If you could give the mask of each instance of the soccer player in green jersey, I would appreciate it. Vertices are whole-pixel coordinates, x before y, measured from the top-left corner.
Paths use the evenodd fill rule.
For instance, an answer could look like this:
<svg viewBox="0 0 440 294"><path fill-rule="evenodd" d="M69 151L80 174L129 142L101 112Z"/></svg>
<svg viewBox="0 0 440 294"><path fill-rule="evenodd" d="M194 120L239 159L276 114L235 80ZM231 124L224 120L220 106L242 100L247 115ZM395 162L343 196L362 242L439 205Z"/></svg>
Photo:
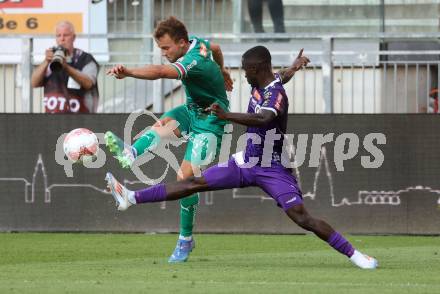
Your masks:
<svg viewBox="0 0 440 294"><path fill-rule="evenodd" d="M131 166L137 156L154 149L159 143L161 139L174 135L178 137L187 135L188 141L183 161L177 176L178 180L184 180L194 175L194 171L199 170L200 153L205 158L214 158L218 152L226 121L212 114L206 113L205 109L215 102L227 112L229 108L229 103L226 92L232 90L232 79L224 67L222 51L218 45L196 37L189 37L185 25L174 17L169 17L158 24L154 33L154 38L163 55L171 63L166 65L149 65L139 68L127 68L121 65L115 66L106 73L120 79L127 77L152 80L164 78L181 80L184 86L187 98L186 103L163 114L159 121L149 130L145 133L131 146L126 144L110 131L105 134L106 145L119 161L123 168L127 168ZM168 262L185 262L195 245L192 235L195 213L199 200L198 193L180 200L180 235L175 249ZM279 73L284 83L288 81L298 69L309 62L307 58L301 56L302 50L290 68L283 70ZM210 146L212 140L198 140L196 145L194 139L207 133L217 136L216 146Z"/></svg>
<svg viewBox="0 0 440 294"><path fill-rule="evenodd" d="M217 150L220 145L226 121L219 119L214 115L205 114L204 109L213 103L218 103L225 110L229 110L229 103L225 90L232 90L232 81L229 74L224 67L222 51L219 46L196 37L189 37L185 25L174 17L169 17L158 24L154 33L154 38L163 55L171 63L166 65L149 65L139 68L127 68L121 65L115 66L106 73L120 79L129 77L152 80L164 78L181 80L184 86L187 98L186 103L163 114L158 123L140 137L132 146L128 146L113 133L107 132L105 137L107 146L125 168L130 167L135 157L153 149L163 137L168 136L171 129L178 138L185 134L189 136L185 154L178 175L178 180L183 180L193 175L198 166L192 153L200 154L209 150ZM195 212L200 198L195 194L181 201L181 209L180 236L175 250L168 261L172 262L179 262L186 261L194 245L192 234ZM208 140L194 146L194 137L204 133L213 133L217 138L217 148L210 148ZM195 146L200 150L193 150Z"/></svg>

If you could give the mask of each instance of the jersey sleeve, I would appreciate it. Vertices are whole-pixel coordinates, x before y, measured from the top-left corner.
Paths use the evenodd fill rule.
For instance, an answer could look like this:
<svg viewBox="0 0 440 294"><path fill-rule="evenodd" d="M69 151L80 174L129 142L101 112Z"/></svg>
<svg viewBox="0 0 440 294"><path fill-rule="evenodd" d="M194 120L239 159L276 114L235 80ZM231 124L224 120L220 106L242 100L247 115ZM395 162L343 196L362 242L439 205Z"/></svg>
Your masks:
<svg viewBox="0 0 440 294"><path fill-rule="evenodd" d="M182 80L186 78L187 74L186 66L185 65L187 62L186 63L184 58L183 60L177 61L171 64L176 70L178 74L178 80Z"/></svg>
<svg viewBox="0 0 440 294"><path fill-rule="evenodd" d="M282 77L279 73L274 73L275 78L278 79L281 84L283 84Z"/></svg>
<svg viewBox="0 0 440 294"><path fill-rule="evenodd" d="M200 59L196 56L193 54L186 54L183 59L172 64L176 69L178 73L178 78L179 80L183 80L187 78L198 74L201 72L200 67Z"/></svg>
<svg viewBox="0 0 440 294"><path fill-rule="evenodd" d="M286 106L286 101L284 92L279 89L274 88L276 89L271 89L264 93L264 100L261 109L263 109L271 111L276 115L278 115L284 113Z"/></svg>

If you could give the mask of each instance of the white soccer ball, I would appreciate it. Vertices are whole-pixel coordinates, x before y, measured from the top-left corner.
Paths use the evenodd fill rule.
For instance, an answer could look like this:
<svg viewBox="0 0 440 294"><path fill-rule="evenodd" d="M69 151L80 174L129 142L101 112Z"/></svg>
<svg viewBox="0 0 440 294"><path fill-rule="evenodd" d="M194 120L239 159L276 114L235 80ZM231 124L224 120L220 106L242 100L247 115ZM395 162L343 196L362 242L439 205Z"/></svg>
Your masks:
<svg viewBox="0 0 440 294"><path fill-rule="evenodd" d="M99 145L97 137L93 132L87 129L83 128L75 129L68 133L64 140L63 149L65 153L69 160L73 162L78 162L93 161L96 157L96 155L99 149Z"/></svg>

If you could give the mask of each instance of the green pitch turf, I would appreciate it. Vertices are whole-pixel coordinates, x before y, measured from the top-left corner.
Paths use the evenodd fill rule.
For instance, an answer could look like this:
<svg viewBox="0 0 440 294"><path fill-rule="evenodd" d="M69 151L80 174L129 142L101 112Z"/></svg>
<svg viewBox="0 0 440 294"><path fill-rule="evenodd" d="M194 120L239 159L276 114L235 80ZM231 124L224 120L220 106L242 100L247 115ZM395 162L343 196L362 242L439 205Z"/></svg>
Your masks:
<svg viewBox="0 0 440 294"><path fill-rule="evenodd" d="M440 293L440 237L384 236L347 236L354 246L378 259L380 268L373 271L360 270L352 265L349 260L312 235L301 236L255 235L197 235L196 248L186 264L168 264L167 260L175 244L177 235L110 234L70 234L2 233L0 237L0 293L213 293L395 293Z"/></svg>

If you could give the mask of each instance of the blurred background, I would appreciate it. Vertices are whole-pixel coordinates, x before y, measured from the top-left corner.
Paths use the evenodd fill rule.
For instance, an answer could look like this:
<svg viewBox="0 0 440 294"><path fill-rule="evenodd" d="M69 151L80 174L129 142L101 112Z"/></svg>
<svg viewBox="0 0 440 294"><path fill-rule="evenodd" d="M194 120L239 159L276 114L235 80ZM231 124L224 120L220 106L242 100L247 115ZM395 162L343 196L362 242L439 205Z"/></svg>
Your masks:
<svg viewBox="0 0 440 294"><path fill-rule="evenodd" d="M438 113L437 88L439 78L439 0L284 0L281 7L271 11L268 1L263 1L262 27L256 30L249 13L253 3L245 0L94 0L90 1L46 0L8 0L0 2L0 113L43 113L42 88L31 89L30 78L34 66L42 62L45 48L54 46L54 25L61 19L68 19L74 23L78 37L75 46L91 53L99 62L98 86L100 91L99 113L127 113L137 109L148 109L161 113L185 101L180 81L145 81L130 79L119 81L104 75L106 69L120 63L132 66L164 62L151 37L156 22L173 14L185 23L190 33L206 38L222 45L225 61L235 81L235 87L230 96L232 111L246 111L248 87L240 69L240 56L246 49L262 43L272 51L274 68L289 66L301 47L312 62L305 70L297 73L294 80L286 85L291 100L289 113Z"/></svg>

